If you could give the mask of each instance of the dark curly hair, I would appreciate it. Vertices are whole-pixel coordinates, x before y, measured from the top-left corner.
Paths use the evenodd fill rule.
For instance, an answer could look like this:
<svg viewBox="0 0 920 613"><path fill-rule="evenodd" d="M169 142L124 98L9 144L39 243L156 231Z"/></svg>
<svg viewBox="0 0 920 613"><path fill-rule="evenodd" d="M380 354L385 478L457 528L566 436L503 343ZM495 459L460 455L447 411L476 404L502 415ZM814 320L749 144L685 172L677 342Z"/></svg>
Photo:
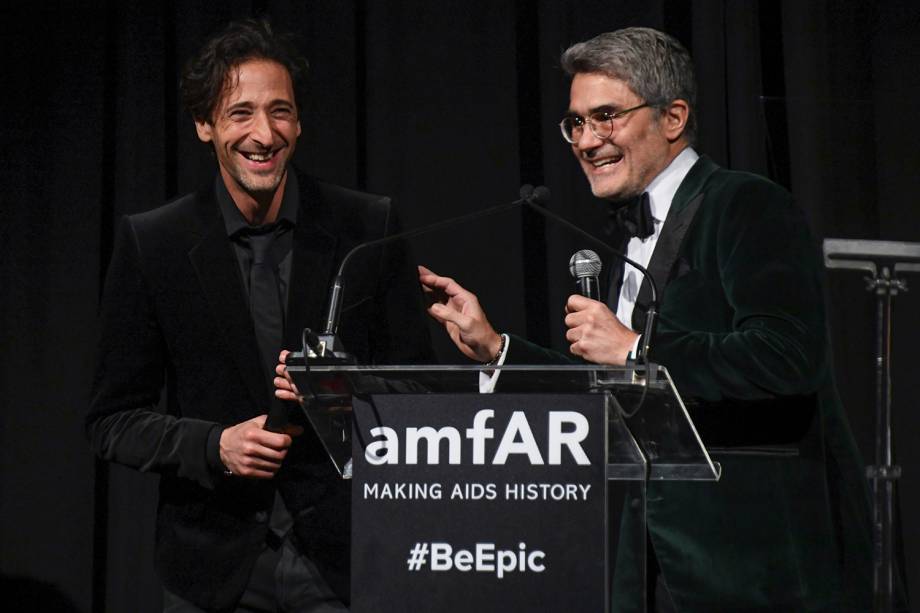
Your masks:
<svg viewBox="0 0 920 613"><path fill-rule="evenodd" d="M271 60L283 66L291 76L297 108L302 109L305 96L305 82L309 67L308 61L300 54L291 34L275 34L269 22L263 20L247 19L230 23L205 43L197 54L186 63L180 82L180 91L183 103L196 121L213 122L213 114L223 94L233 86L231 70L249 60L258 59Z"/></svg>

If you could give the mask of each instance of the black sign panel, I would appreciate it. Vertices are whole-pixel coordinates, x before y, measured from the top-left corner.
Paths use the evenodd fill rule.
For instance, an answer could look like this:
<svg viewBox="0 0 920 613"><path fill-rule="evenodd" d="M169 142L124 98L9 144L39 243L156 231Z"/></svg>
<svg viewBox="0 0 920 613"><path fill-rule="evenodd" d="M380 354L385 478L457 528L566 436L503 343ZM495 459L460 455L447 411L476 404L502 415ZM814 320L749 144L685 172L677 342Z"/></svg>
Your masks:
<svg viewBox="0 0 920 613"><path fill-rule="evenodd" d="M413 612L604 611L606 594L606 498L603 395L435 394L374 396L369 402L354 398L354 457L352 547L352 610L358 613Z"/></svg>

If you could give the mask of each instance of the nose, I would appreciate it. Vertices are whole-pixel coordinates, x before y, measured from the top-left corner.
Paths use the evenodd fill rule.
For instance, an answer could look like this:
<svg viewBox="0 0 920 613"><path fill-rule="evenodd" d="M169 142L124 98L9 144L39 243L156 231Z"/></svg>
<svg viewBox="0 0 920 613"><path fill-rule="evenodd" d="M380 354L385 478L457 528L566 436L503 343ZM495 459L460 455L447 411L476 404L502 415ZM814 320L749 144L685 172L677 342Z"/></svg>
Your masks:
<svg viewBox="0 0 920 613"><path fill-rule="evenodd" d="M592 154L593 150L602 145L603 141L594 134L594 132L589 125L584 125L579 136L573 146L576 151L583 151L589 158Z"/></svg>
<svg viewBox="0 0 920 613"><path fill-rule="evenodd" d="M266 148L270 148L273 141L273 133L271 119L266 112L256 112L253 118L252 127L250 134L251 139L261 146Z"/></svg>

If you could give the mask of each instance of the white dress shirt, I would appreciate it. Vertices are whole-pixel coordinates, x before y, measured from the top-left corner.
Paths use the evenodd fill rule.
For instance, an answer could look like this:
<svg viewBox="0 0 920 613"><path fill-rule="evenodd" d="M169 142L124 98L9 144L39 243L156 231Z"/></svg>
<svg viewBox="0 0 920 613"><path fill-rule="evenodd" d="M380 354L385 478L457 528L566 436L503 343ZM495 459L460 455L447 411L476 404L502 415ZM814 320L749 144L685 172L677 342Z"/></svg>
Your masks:
<svg viewBox="0 0 920 613"><path fill-rule="evenodd" d="M695 150L687 146L645 189L649 196L650 207L654 223L654 233L645 239L634 237L628 242L626 256L647 269L677 189L699 157ZM616 316L623 324L631 329L632 316L640 286L643 279L642 274L631 265L624 264L624 273L616 311Z"/></svg>

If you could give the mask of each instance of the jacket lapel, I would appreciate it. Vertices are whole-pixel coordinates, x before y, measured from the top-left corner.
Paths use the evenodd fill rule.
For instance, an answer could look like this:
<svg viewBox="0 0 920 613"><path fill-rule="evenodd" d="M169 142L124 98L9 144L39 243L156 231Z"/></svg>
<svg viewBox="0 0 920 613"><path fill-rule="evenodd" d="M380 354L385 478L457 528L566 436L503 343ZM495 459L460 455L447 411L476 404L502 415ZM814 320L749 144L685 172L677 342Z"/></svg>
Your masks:
<svg viewBox="0 0 920 613"><path fill-rule="evenodd" d="M685 236L705 196L703 188L708 178L719 167L706 156L701 156L691 169L678 188L648 266L648 270L657 287L659 304L663 299L664 292L679 254ZM647 280L643 279L638 295L632 319L632 329L640 331L644 330L646 317L651 300L651 288Z"/></svg>
<svg viewBox="0 0 920 613"><path fill-rule="evenodd" d="M221 332L223 340L256 407L264 409L270 397L265 378L261 370L261 362L256 338L239 271L239 266L226 233L226 228L212 197L201 204L205 207L210 205L215 213L209 216L202 239L190 250L188 255L210 307L211 313Z"/></svg>

